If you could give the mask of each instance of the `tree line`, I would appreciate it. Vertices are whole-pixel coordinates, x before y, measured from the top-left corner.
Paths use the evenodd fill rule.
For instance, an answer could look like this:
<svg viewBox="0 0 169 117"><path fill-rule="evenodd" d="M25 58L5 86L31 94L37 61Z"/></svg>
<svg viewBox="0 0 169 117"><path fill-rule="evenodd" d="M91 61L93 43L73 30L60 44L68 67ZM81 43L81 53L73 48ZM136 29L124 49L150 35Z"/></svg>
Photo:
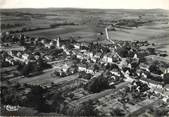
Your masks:
<svg viewBox="0 0 169 117"><path fill-rule="evenodd" d="M6 29L11 28L20 27L26 24L22 23L23 24L19 23L18 23L16 24L1 24L1 29Z"/></svg>

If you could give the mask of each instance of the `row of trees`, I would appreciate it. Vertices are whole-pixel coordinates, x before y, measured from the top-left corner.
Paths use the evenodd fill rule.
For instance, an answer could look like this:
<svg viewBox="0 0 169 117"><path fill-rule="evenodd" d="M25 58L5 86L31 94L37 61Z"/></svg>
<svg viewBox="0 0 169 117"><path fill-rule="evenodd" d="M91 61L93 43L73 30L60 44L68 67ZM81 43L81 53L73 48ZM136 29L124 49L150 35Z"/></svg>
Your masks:
<svg viewBox="0 0 169 117"><path fill-rule="evenodd" d="M72 22L73 23L69 23L65 22L66 23L55 23L50 25L50 28L54 28L59 26L72 25L76 25L76 24Z"/></svg>
<svg viewBox="0 0 169 117"><path fill-rule="evenodd" d="M45 29L55 28L59 26L72 25L77 25L74 23L56 23L49 25L49 27L37 27L33 28L27 27L23 27L22 29L18 30L11 30L10 33L18 33L32 31L40 30ZM3 29L13 28L18 27L24 26L26 24L2 24L1 27Z"/></svg>
<svg viewBox="0 0 169 117"><path fill-rule="evenodd" d="M1 29L6 29L11 28L20 27L26 24L16 23L18 24L1 24Z"/></svg>
<svg viewBox="0 0 169 117"><path fill-rule="evenodd" d="M39 28L41 27L32 28L26 27L28 28L24 27L22 29L18 30L11 30L10 33L19 33L31 31L41 30L44 29L49 29L47 28Z"/></svg>

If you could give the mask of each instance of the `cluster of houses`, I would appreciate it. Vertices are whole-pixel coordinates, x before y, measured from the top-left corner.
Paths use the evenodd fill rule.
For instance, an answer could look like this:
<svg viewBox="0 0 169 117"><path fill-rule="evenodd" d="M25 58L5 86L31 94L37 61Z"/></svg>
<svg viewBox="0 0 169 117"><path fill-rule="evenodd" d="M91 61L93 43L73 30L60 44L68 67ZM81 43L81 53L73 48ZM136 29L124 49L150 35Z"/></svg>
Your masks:
<svg viewBox="0 0 169 117"><path fill-rule="evenodd" d="M128 41L119 41L115 40L113 44L103 44L97 43L79 42L73 39L67 40L62 39L59 37L55 39L34 38L23 35L11 35L7 33L5 36L2 36L2 40L0 40L5 42L1 45L1 53L2 63L8 62L10 66L20 66L19 70L21 71L22 75L27 76L35 71L40 72L47 68L43 68L48 65L51 65L54 72L52 73L53 77L59 76L64 77L77 73L79 74L79 78L84 79L87 85L84 85L89 89L93 90L87 90L94 93L105 90L107 88L114 88L121 84L121 83L130 82L125 91L122 91L122 95L121 98L116 98L116 101L121 102L127 105L134 100L144 99L148 97L150 98L155 94L151 94L154 93L158 94L160 88L164 92L160 92L166 102L169 98L168 96L164 94L165 91L163 90L165 85L169 83L169 66L165 65L160 66L150 61L150 63L144 58L148 55L154 54L155 52L154 48L150 48L149 43L145 41L136 41L132 42ZM11 47L12 48L7 47L7 44L17 45L17 48ZM114 103L112 99L110 103ZM167 87L165 90L169 90ZM93 88L88 88L90 86ZM163 67L163 70L160 68ZM3 39L6 38L7 40ZM54 63L57 62L57 64Z"/></svg>
<svg viewBox="0 0 169 117"><path fill-rule="evenodd" d="M146 46L144 47L151 45L146 41L137 41L133 42L127 41L116 41L115 40L113 44L106 44L108 45L98 43L76 42L78 41L72 39L68 40L64 40L59 37L56 39L51 39L35 38L26 36L21 34L17 35L11 35L7 33L6 35L2 37L1 41L6 39L2 39L4 38L8 39L4 42L6 43L9 42L15 44L19 43L20 47L22 48L8 50L4 51L8 54L4 54L3 58L5 58L4 60L14 65L14 61L18 61L22 62L26 64L30 61L36 60L37 56L36 53L39 52L38 56L44 60L45 61L49 62L57 60L62 60L66 58L76 62L75 63L78 69L78 71L85 71L86 73L95 74L96 72L100 72L102 70L106 70L108 65L109 66L116 64L120 70L121 73L128 76L136 76L143 77L147 78L147 75L144 73L137 73L138 69L141 69L140 63L142 62L142 58L147 55L147 53L143 51L149 51L148 53L150 54L154 53L154 50L152 53L152 49L147 50L143 49L139 49L144 46ZM60 72L66 72L69 70L65 70L72 67L72 65L65 65L66 67L65 69L64 66ZM166 74L164 71L161 75L166 77L167 72ZM149 65L147 69L149 69ZM146 71L150 72L149 70ZM143 55L142 52L144 53Z"/></svg>

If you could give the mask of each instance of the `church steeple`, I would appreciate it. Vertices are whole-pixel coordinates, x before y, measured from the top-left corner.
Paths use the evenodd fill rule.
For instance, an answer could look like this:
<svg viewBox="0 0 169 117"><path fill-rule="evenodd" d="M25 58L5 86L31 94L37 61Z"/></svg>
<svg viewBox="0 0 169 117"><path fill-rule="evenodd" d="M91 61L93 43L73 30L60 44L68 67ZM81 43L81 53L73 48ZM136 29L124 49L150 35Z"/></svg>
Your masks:
<svg viewBox="0 0 169 117"><path fill-rule="evenodd" d="M60 37L58 37L57 40L57 47L60 48Z"/></svg>

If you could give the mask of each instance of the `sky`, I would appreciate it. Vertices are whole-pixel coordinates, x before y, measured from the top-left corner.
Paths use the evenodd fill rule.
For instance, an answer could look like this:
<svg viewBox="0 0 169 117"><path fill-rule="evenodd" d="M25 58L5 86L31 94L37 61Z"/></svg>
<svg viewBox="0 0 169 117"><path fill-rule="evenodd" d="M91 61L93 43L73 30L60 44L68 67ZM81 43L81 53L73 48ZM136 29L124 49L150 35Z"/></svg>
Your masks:
<svg viewBox="0 0 169 117"><path fill-rule="evenodd" d="M122 9L120 8L127 9L152 9L156 8L165 9L169 9L169 0L0 0L0 8L52 8L50 7L55 8L91 8L108 9Z"/></svg>

